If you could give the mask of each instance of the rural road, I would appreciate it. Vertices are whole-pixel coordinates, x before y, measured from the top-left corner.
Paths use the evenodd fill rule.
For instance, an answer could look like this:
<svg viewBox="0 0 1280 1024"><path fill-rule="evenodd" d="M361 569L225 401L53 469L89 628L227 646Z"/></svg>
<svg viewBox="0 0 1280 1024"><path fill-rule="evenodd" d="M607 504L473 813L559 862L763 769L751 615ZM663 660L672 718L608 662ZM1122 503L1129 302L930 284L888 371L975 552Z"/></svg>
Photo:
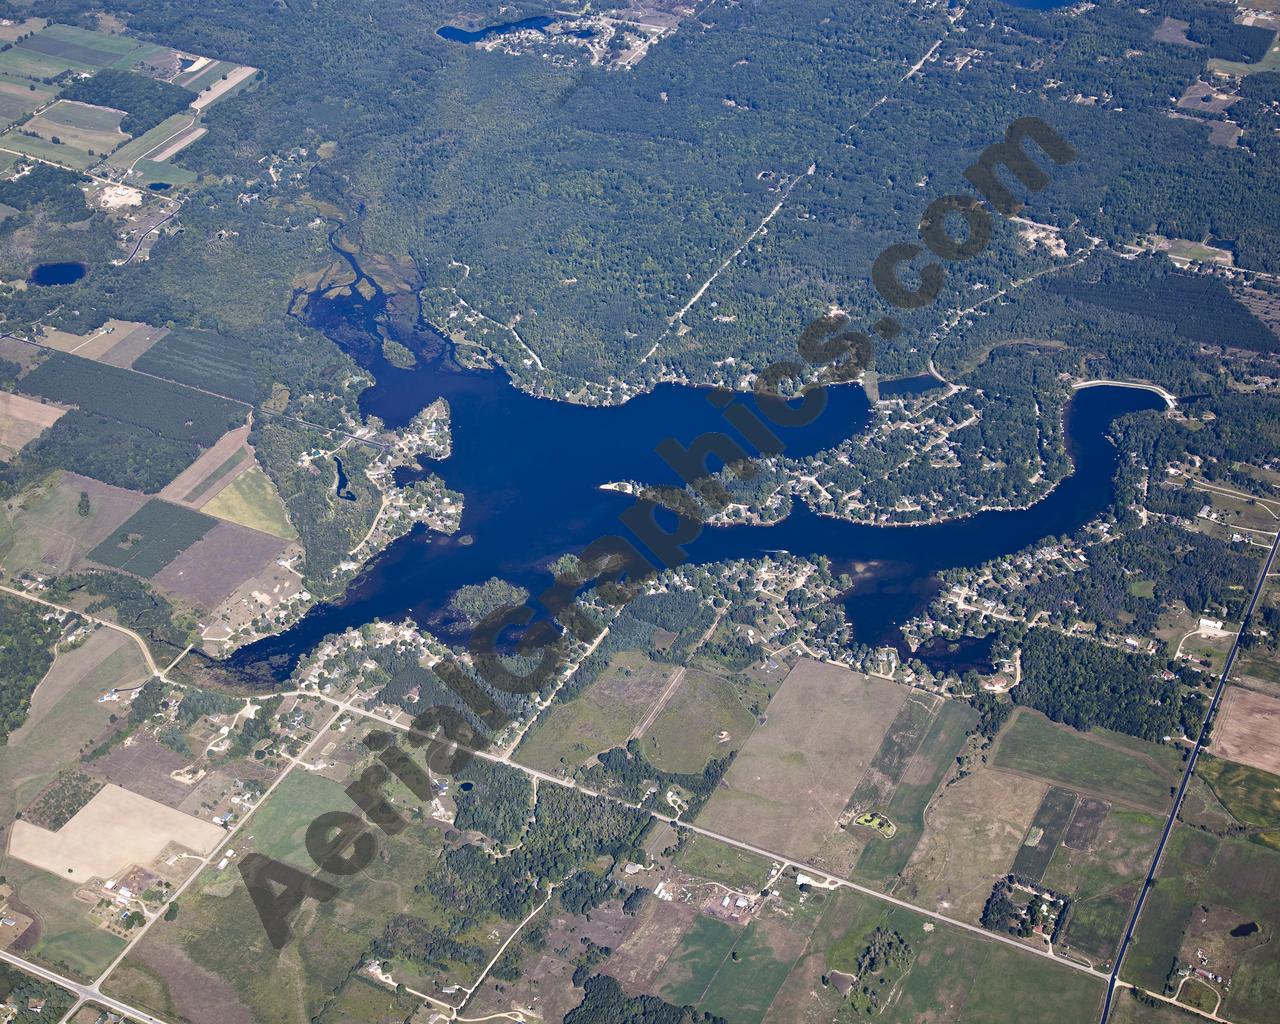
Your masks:
<svg viewBox="0 0 1280 1024"><path fill-rule="evenodd" d="M1138 920L1148 894L1155 882L1162 858L1199 756L1205 745L1243 637L1261 596L1280 543L1280 535L1277 535L1262 566L1251 598L1229 653L1195 744L1191 751L1188 761L1148 872L1130 918L1110 975L1099 1024L1107 1023L1124 958L1132 941Z"/></svg>
<svg viewBox="0 0 1280 1024"><path fill-rule="evenodd" d="M31 974L68 990L82 1000L90 1000L100 1004L113 1011L125 1015L140 1024L170 1024L170 1022L153 1016L128 1004L101 994L95 985L85 985L10 953L5 950L0 950L0 959Z"/></svg>

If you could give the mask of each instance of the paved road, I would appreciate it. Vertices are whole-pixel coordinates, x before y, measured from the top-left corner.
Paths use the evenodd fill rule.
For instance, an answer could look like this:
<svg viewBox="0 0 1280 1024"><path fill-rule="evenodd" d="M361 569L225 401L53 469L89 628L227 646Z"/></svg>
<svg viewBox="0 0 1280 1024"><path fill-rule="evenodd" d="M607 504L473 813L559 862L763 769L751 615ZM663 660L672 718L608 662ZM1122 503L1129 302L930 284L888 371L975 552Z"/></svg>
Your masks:
<svg viewBox="0 0 1280 1024"><path fill-rule="evenodd" d="M0 959L44 980L58 985L72 993L82 1000L91 1000L117 1013L122 1014L141 1024L170 1024L170 1022L152 1015L128 1004L101 994L95 985L85 985L1 949Z"/></svg>
<svg viewBox="0 0 1280 1024"><path fill-rule="evenodd" d="M1280 535L1276 536L1262 567L1250 601L1241 622L1240 630L1230 650L1199 734L1192 750L1144 883L1130 918L1109 981L1099 1024L1106 1024L1111 1008L1123 960L1131 944L1138 919L1148 894L1155 881L1161 860L1199 756L1204 747L1243 637L1259 600L1280 545Z"/></svg>

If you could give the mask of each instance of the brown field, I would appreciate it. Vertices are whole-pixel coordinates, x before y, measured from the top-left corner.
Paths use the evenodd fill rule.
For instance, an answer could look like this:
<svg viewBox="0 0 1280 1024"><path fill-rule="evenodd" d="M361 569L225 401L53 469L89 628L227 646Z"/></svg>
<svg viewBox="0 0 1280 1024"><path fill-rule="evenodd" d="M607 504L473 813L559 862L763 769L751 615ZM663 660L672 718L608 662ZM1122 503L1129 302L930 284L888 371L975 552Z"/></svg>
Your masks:
<svg viewBox="0 0 1280 1024"><path fill-rule="evenodd" d="M1215 755L1275 774L1280 774L1280 699L1233 686L1228 688L1224 697L1223 706L1213 730L1213 737L1210 749Z"/></svg>
<svg viewBox="0 0 1280 1024"><path fill-rule="evenodd" d="M766 722L754 731L699 818L700 825L839 873L849 869L865 842L839 827L839 820L849 798L879 750L883 738L910 692L906 687L827 664L802 659L788 675L768 708Z"/></svg>
<svg viewBox="0 0 1280 1024"><path fill-rule="evenodd" d="M601 968L631 992L654 992L662 982L668 962L678 949L684 936L699 915L694 908L682 903L670 903L654 898L645 900L635 919L635 926L627 938L603 964Z"/></svg>
<svg viewBox="0 0 1280 1024"><path fill-rule="evenodd" d="M25 496L22 505L12 510L10 540L6 541L5 525L0 521L0 560L12 572L27 570L49 573L67 572L76 566L86 553L111 534L146 502L146 497L139 492L123 489L72 473L62 473L53 484ZM92 513L86 517L78 515L78 503L81 492L89 494Z"/></svg>
<svg viewBox="0 0 1280 1024"><path fill-rule="evenodd" d="M168 332L164 329L137 322L109 319L100 327L83 335L45 327L39 339L41 344L54 349L123 368L127 368Z"/></svg>
<svg viewBox="0 0 1280 1024"><path fill-rule="evenodd" d="M250 428L247 424L225 434L159 492L160 498L198 510L241 472L255 464L253 459L246 458L219 480L211 481L206 488L205 483L247 440Z"/></svg>
<svg viewBox="0 0 1280 1024"><path fill-rule="evenodd" d="M1008 872L1048 785L980 767L972 774L941 790L925 814L926 828L895 894L912 902L969 922L976 922L997 877Z"/></svg>
<svg viewBox="0 0 1280 1024"><path fill-rule="evenodd" d="M144 798L176 809L192 792L193 786L179 782L171 777L170 773L188 766L192 759L169 749L148 734L143 734L124 744L117 746L92 764L92 773L122 788L126 788Z"/></svg>
<svg viewBox="0 0 1280 1024"><path fill-rule="evenodd" d="M152 581L163 590L208 610L213 610L243 583L261 572L276 559L288 545L286 541L268 534L226 522L220 522L203 537L167 565Z"/></svg>
<svg viewBox="0 0 1280 1024"><path fill-rule="evenodd" d="M0 392L0 457L11 458L25 446L54 424L67 410L55 404L42 402L19 394Z"/></svg>
<svg viewBox="0 0 1280 1024"><path fill-rule="evenodd" d="M19 819L12 827L9 851L12 856L71 881L85 882L94 877L109 878L130 864L150 864L171 841L203 854L210 851L226 833L220 827L177 811L114 785L108 785L55 834Z"/></svg>

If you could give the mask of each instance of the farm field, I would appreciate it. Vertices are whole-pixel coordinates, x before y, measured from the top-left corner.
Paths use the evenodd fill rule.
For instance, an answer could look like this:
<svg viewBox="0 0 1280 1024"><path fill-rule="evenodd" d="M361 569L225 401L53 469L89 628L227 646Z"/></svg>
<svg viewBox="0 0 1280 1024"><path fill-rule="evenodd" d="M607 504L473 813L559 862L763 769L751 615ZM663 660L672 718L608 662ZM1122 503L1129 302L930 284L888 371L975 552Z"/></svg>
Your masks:
<svg viewBox="0 0 1280 1024"><path fill-rule="evenodd" d="M188 815L109 783L55 833L19 819L11 828L9 855L68 880L83 883L94 877L109 878L132 863L145 864L155 859L168 843L177 843L196 853L207 854L226 833L212 822Z"/></svg>
<svg viewBox="0 0 1280 1024"><path fill-rule="evenodd" d="M267 1020L281 1024L309 1024L366 953L370 943L396 914L405 912L444 923L446 916L427 896L413 892L440 852L440 831L416 822L395 837L378 836L380 854L361 875L343 880L338 895L328 903L308 902L291 921L293 937L289 955L281 957L272 949L235 863L206 869L182 898L182 911L175 921L158 923L105 983L104 991L119 998L199 1024L223 1024L227 1021ZM342 785L308 772L295 772L252 814L244 840L235 842L237 863L250 850L314 871L303 837L317 814L351 807ZM486 921L480 938L491 951L501 942L487 939L493 923ZM458 938L477 941L470 930ZM430 986L432 980L406 979Z"/></svg>
<svg viewBox="0 0 1280 1024"><path fill-rule="evenodd" d="M976 923L996 879L1009 871L1048 785L982 767L940 791L928 809L926 827L894 894L956 918Z"/></svg>
<svg viewBox="0 0 1280 1024"><path fill-rule="evenodd" d="M289 520L285 507L272 481L257 465L250 465L200 507L205 514L290 541L297 539L297 534ZM214 473L220 473L227 464L223 462ZM235 470L234 465L226 469L227 474ZM218 486L215 478L210 485Z"/></svg>
<svg viewBox="0 0 1280 1024"><path fill-rule="evenodd" d="M865 841L840 827L839 820L853 790L879 750L884 737L910 692L906 687L822 663L802 660L788 675L769 706L767 721L752 733L698 819L704 827L839 873L849 870Z"/></svg>
<svg viewBox="0 0 1280 1024"><path fill-rule="evenodd" d="M39 343L44 346L121 368L127 368L161 336L163 329L153 328L146 324L109 318L101 327L84 335L53 329L43 329L39 337Z"/></svg>
<svg viewBox="0 0 1280 1024"><path fill-rule="evenodd" d="M1175 962L1203 967L1231 982L1218 1013L1233 1021L1258 1024L1274 1019L1274 1006L1280 995L1280 964L1272 952L1280 921L1280 852L1243 840L1213 836L1181 828L1175 830L1155 889L1148 898L1123 974L1128 979L1160 992ZM1209 985L1220 992L1225 986ZM1199 961L1196 949L1206 956Z"/></svg>
<svg viewBox="0 0 1280 1024"><path fill-rule="evenodd" d="M1274 774L1280 774L1280 697L1274 697L1237 686L1230 686L1225 693L1222 706L1214 726L1209 749L1218 756Z"/></svg>
<svg viewBox="0 0 1280 1024"><path fill-rule="evenodd" d="M21 119L52 99L58 88L0 72L0 124L7 125Z"/></svg>
<svg viewBox="0 0 1280 1024"><path fill-rule="evenodd" d="M625 652L613 656L608 667L584 692L572 700L557 702L542 716L517 749L516 761L549 772L568 772L611 747L624 745L634 726L639 723L665 689L675 668L651 662L643 653Z"/></svg>
<svg viewBox="0 0 1280 1024"><path fill-rule="evenodd" d="M153 577L182 553L206 535L215 525L215 520L198 512L157 499L148 502L89 553L89 558L103 565L125 570L147 578Z"/></svg>
<svg viewBox="0 0 1280 1024"><path fill-rule="evenodd" d="M5 881L14 887L19 902L39 923L39 930L31 926L11 951L66 971L78 978L89 980L97 976L124 947L124 940L99 927L89 916L87 905L75 898L76 885L43 870L9 857L6 864Z"/></svg>
<svg viewBox="0 0 1280 1024"><path fill-rule="evenodd" d="M1177 785L1180 760L1175 750L1099 729L1086 734L1049 722L1043 715L1020 707L1001 732L992 760L997 767L1036 777L1115 802L1162 813L1171 801L1170 787Z"/></svg>
<svg viewBox="0 0 1280 1024"><path fill-rule="evenodd" d="M1277 776L1246 765L1226 761L1210 755L1203 755L1197 762L1196 776L1208 785L1224 810L1240 825L1256 830L1253 834L1255 841L1280 850L1280 780Z"/></svg>
<svg viewBox="0 0 1280 1024"><path fill-rule="evenodd" d="M21 503L9 508L0 508L0 564L13 573L25 571L61 573L76 567L89 551L113 532L145 503L146 497L138 492L116 487L73 473L56 473L48 482L24 494ZM88 494L90 511L88 517L80 514L80 494Z"/></svg>
<svg viewBox="0 0 1280 1024"><path fill-rule="evenodd" d="M59 162L81 170L88 168L130 138L119 126L125 112L67 100L58 100L21 126L5 134L0 144L23 150L24 143L33 142L25 133L34 133L53 147L50 151L61 155Z"/></svg>
<svg viewBox="0 0 1280 1024"><path fill-rule="evenodd" d="M1031 823L1028 834L1018 851L1011 869L1012 873L1036 881L1040 880L1069 824L1075 809L1077 797L1074 792L1052 786L1046 793Z"/></svg>
<svg viewBox="0 0 1280 1024"><path fill-rule="evenodd" d="M167 118L159 124L121 146L111 154L108 163L113 166L127 171L137 161L167 147L169 140L186 127L192 124L192 115L188 113L177 113Z"/></svg>
<svg viewBox="0 0 1280 1024"><path fill-rule="evenodd" d="M1088 798L1081 798L1062 842L1057 847L1041 879L1055 891L1067 894L1072 900L1068 923L1058 946L1090 960L1096 965L1110 965L1164 823L1156 815L1120 808L1099 807L1089 814ZM1085 831L1078 827L1083 815L1090 823Z"/></svg>
<svg viewBox="0 0 1280 1024"><path fill-rule="evenodd" d="M860 878L889 886L907 865L923 832L925 814L930 802L955 762L955 758L964 746L967 732L977 718L968 706L954 701L943 701L937 706L935 714L914 755L904 764L885 811L897 828L892 840L873 834L857 862L855 872Z"/></svg>
<svg viewBox="0 0 1280 1024"><path fill-rule="evenodd" d="M97 703L97 695L114 687L128 688L142 684L149 675L136 644L122 633L103 627L96 629L81 647L59 654L34 693L26 721L8 737L7 743L0 749L0 817L6 828L18 809L26 805L57 773L78 763L80 755L107 728L114 705Z"/></svg>
<svg viewBox="0 0 1280 1024"><path fill-rule="evenodd" d="M197 510L233 478L232 471L238 468L247 468L246 459L249 453L245 446L250 428L246 425L226 433L187 468L161 490L158 496L167 501L188 506Z"/></svg>
<svg viewBox="0 0 1280 1024"><path fill-rule="evenodd" d="M0 458L11 459L28 443L33 440L54 424L67 410L55 404L43 403L19 394L0 392Z"/></svg>
<svg viewBox="0 0 1280 1024"><path fill-rule="evenodd" d="M910 947L907 969L885 969L882 983L873 984L881 1004L873 1019L902 1024L938 1019L976 1024L1012 1024L1023 1019L1028 1003L1051 1007L1054 1024L1084 1024L1095 1021L1103 990L1101 982L1044 959L972 935L847 890L809 895L820 902L820 912L808 943L766 1013L765 1021L778 1024L827 1024L840 1013L844 999L820 978L837 970L847 975L858 974L858 961L877 932L899 935ZM946 1016L937 1016L939 1007L946 1007Z"/></svg>
<svg viewBox="0 0 1280 1024"><path fill-rule="evenodd" d="M698 773L712 759L723 756L728 750L740 748L756 724L755 718L739 697L732 683L720 675L695 669L686 669L676 690L641 739L646 756L655 767L669 772Z"/></svg>
<svg viewBox="0 0 1280 1024"><path fill-rule="evenodd" d="M208 611L215 609L243 583L256 577L284 552L287 542L279 537L226 522L216 522L206 534L188 547L151 578L161 590Z"/></svg>

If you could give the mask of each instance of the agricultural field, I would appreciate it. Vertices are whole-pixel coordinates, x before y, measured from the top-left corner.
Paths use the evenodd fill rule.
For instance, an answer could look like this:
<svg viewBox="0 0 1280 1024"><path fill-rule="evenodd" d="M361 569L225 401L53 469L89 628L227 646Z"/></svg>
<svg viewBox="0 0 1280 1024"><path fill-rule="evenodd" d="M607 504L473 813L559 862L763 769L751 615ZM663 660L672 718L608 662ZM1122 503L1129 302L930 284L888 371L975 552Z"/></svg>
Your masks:
<svg viewBox="0 0 1280 1024"><path fill-rule="evenodd" d="M234 471L246 469L252 464L249 460L250 451L245 444L250 433L247 425L228 432L161 490L159 498L198 510L216 494L220 488L231 482L235 475Z"/></svg>
<svg viewBox="0 0 1280 1024"><path fill-rule="evenodd" d="M1102 993L1102 982L1050 961L965 932L846 889L799 891L793 878L778 881L778 895L769 898L743 928L697 913L687 905L650 899L641 907L636 925L600 969L619 980L628 992L650 992L676 1005L690 1004L734 1023L827 1024L834 1019L855 1019L855 1014L833 982L840 976L867 975L880 1005L873 1018L901 1024L937 1019L982 1024L1013 1024L1022 1019L1027 1004L1051 1005L1054 1024L1084 1024L1095 1020ZM874 942L879 950L891 935L906 943L892 966L858 968Z"/></svg>
<svg viewBox="0 0 1280 1024"><path fill-rule="evenodd" d="M1124 977L1153 991L1172 993L1182 981L1177 969L1206 971L1213 979L1198 973L1197 981L1223 998L1217 1012L1231 1021L1258 1024L1274 1019L1274 1008L1280 996L1280 963L1272 952L1280 924L1280 852L1246 840L1218 837L1181 827L1174 830L1157 883L1148 898L1123 970Z"/></svg>
<svg viewBox="0 0 1280 1024"><path fill-rule="evenodd" d="M1280 850L1280 777L1246 765L1226 761L1205 753L1197 762L1196 777L1207 785L1225 813L1238 825L1247 828L1256 842Z"/></svg>
<svg viewBox="0 0 1280 1024"><path fill-rule="evenodd" d="M722 675L695 669L686 669L673 693L640 738L646 755L653 765L663 771L697 774L711 760L741 747L756 724L755 718L743 702L736 687Z"/></svg>
<svg viewBox="0 0 1280 1024"><path fill-rule="evenodd" d="M965 745L967 732L977 717L967 705L952 701L945 701L938 704L914 754L903 763L897 753L890 761L886 747L881 750L882 763L899 765L893 775L896 785L886 805L879 809L894 824L894 837L872 836L855 865L855 874L864 879L883 885L892 885L908 863L923 833L927 808Z"/></svg>
<svg viewBox="0 0 1280 1024"><path fill-rule="evenodd" d="M38 437L56 422L67 410L59 405L40 402L22 395L0 391L0 459L11 459L28 443Z"/></svg>
<svg viewBox="0 0 1280 1024"><path fill-rule="evenodd" d="M885 736L910 693L906 687L827 664L803 660L789 673L767 710L767 721L752 733L698 819L703 827L838 873L848 871L872 834L860 836L842 828L840 819L853 791L881 748Z"/></svg>
<svg viewBox="0 0 1280 1024"><path fill-rule="evenodd" d="M0 565L13 574L25 571L53 574L66 572L78 566L90 551L133 515L147 500L141 493L116 487L73 473L59 472L0 507ZM82 515L81 495L87 495L89 512Z"/></svg>
<svg viewBox="0 0 1280 1024"><path fill-rule="evenodd" d="M303 840L308 826L319 814L351 808L342 783L298 770L252 813L244 839L236 839L234 861L221 869L210 865L183 896L177 920L158 923L103 986L108 994L172 1017L185 1017L194 1024L221 1024L228 1020L268 1020L282 1024L309 1024L362 960L371 942L397 914L406 913L444 925L452 915L427 894L414 891L441 852L441 831L424 822L415 822L394 838L378 833L379 855L362 874L342 880L336 897L327 903L307 902L291 923L294 935L289 953L280 957L271 947L236 866L248 852L257 852L314 871ZM456 937L493 952L500 943L489 935L506 936L487 919ZM435 987L435 980L403 971L404 980L415 987Z"/></svg>
<svg viewBox="0 0 1280 1024"><path fill-rule="evenodd" d="M1030 825L1027 835L1018 851L1011 868L1012 873L1036 882L1041 879L1071 820L1076 806L1077 796L1074 792L1052 786L1045 794Z"/></svg>
<svg viewBox="0 0 1280 1024"><path fill-rule="evenodd" d="M614 656L606 670L581 694L569 701L556 702L543 714L518 748L515 759L532 767L551 772L570 772L603 751L625 744L632 731L663 693L676 669L652 662L641 652L623 652Z"/></svg>
<svg viewBox="0 0 1280 1024"><path fill-rule="evenodd" d="M208 612L216 608L245 582L257 578L283 553L288 542L279 537L226 522L216 522L208 532L166 565L151 578L161 591Z"/></svg>
<svg viewBox="0 0 1280 1024"><path fill-rule="evenodd" d="M45 109L18 128L13 129L0 138L0 145L63 164L76 170L87 170L130 137L119 128L125 112L61 99Z"/></svg>
<svg viewBox="0 0 1280 1024"><path fill-rule="evenodd" d="M263 401L270 394L270 381L263 381L261 372L253 362L251 344L244 340L211 332L179 327L168 331L133 363L134 369L250 403Z"/></svg>
<svg viewBox="0 0 1280 1024"><path fill-rule="evenodd" d="M43 346L121 368L127 368L163 334L163 329L153 328L146 324L109 318L102 326L84 335L44 327L39 336L39 343Z"/></svg>
<svg viewBox="0 0 1280 1024"><path fill-rule="evenodd" d="M30 74L35 77L53 77L68 70L91 71L112 67L126 69L163 49L128 37L91 31L61 24L50 24L28 38L20 41L0 55L0 69Z"/></svg>
<svg viewBox="0 0 1280 1024"><path fill-rule="evenodd" d="M917 904L976 924L996 879L1010 869L1049 785L981 767L940 791L928 809L926 828L894 893Z"/></svg>
<svg viewBox="0 0 1280 1024"><path fill-rule="evenodd" d="M205 514L289 541L297 540L297 533L290 521L286 510L273 482L257 465L250 465L200 507ZM210 481L214 487L236 469L237 464L227 465L237 458L233 453L215 472L216 479ZM194 500L199 500L204 492L197 491Z"/></svg>
<svg viewBox="0 0 1280 1024"><path fill-rule="evenodd" d="M1271 696L1233 685L1228 687L1214 725L1209 749L1216 755L1275 775L1280 774L1280 697Z"/></svg>
<svg viewBox="0 0 1280 1024"><path fill-rule="evenodd" d="M157 498L148 502L89 553L88 557L102 565L125 570L145 578L153 577L208 533L216 524L213 518Z"/></svg>
<svg viewBox="0 0 1280 1024"><path fill-rule="evenodd" d="M0 72L0 126L6 127L28 115L46 103L56 95L58 88Z"/></svg>
<svg viewBox="0 0 1280 1024"><path fill-rule="evenodd" d="M1030 776L1123 805L1163 814L1171 800L1171 788L1177 785L1181 757L1174 748L1148 743L1099 728L1085 734L1050 722L1040 714L1020 707L1000 734L991 762L998 768Z"/></svg>

